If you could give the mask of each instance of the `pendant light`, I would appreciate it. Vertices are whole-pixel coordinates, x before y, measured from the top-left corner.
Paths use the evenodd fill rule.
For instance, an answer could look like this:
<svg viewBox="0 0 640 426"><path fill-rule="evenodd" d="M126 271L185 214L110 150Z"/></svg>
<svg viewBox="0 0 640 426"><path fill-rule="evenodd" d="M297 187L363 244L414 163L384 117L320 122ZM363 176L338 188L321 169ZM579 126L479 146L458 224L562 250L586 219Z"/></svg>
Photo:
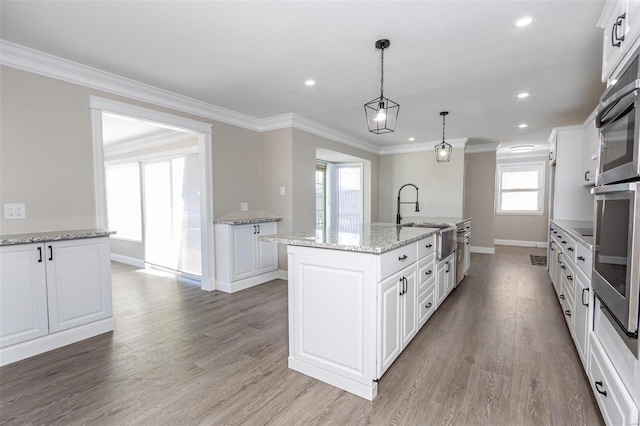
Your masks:
<svg viewBox="0 0 640 426"><path fill-rule="evenodd" d="M381 76L380 97L368 102L364 106L368 127L370 132L377 134L389 133L395 130L399 108L399 104L389 99L384 97L384 50L390 46L390 41L386 39L382 39L375 42L376 49L381 49Z"/></svg>
<svg viewBox="0 0 640 426"><path fill-rule="evenodd" d="M442 142L436 145L435 148L436 158L437 162L449 162L451 155L452 151L452 147L449 143L445 142L445 118L448 114L447 110L439 113L442 117L443 123L443 131Z"/></svg>

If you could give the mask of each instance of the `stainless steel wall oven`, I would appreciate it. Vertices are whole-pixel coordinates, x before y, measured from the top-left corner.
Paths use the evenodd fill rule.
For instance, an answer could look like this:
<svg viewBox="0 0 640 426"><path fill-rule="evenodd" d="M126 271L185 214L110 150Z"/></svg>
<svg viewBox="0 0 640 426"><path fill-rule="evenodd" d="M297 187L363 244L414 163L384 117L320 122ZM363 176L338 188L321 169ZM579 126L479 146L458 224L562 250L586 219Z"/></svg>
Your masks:
<svg viewBox="0 0 640 426"><path fill-rule="evenodd" d="M640 238L636 238L640 227L640 182L622 183L594 188L592 192L595 196L595 247L592 283L596 295L628 337L637 338L640 308Z"/></svg>

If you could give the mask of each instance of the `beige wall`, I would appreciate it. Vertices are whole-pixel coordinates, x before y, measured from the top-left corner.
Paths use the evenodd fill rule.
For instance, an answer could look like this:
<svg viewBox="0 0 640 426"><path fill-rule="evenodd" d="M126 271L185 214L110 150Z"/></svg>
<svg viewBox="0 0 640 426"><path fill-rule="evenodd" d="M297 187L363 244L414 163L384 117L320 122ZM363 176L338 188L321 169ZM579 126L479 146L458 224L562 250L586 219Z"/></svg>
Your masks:
<svg viewBox="0 0 640 426"><path fill-rule="evenodd" d="M546 164L545 183L544 210L544 215L495 215L494 221L495 227L495 239L499 239L532 242L547 242L548 226L548 216L549 206L548 208L549 175L550 169ZM498 164L519 163L530 161L543 161L547 164L547 159L544 155L538 158L534 158L507 160L499 159Z"/></svg>
<svg viewBox="0 0 640 426"><path fill-rule="evenodd" d="M385 155L381 156L380 163L380 175L379 216L381 222L395 222L396 212L397 193L401 185L408 183L412 183L419 187L420 216L461 216L463 211L464 163L465 155L464 148L453 150L450 163L438 163L432 150L412 153ZM409 205L403 205L401 214L407 217L417 215ZM403 201L410 201L415 200L415 193L403 192Z"/></svg>
<svg viewBox="0 0 640 426"><path fill-rule="evenodd" d="M91 121L88 96L93 95L116 100L213 124L212 163L213 167L214 214L216 218L240 210L240 202L247 201L251 209L260 208L263 201L261 182L263 162L260 133L188 114L113 95L89 88L2 66L0 74L1 101L0 152L0 203L25 203L27 218L23 220L5 220L0 217L0 232L4 234L95 227L95 221Z"/></svg>
<svg viewBox="0 0 640 426"><path fill-rule="evenodd" d="M494 248L494 207L496 160L496 151L466 154L465 160L466 164L465 177L464 217L473 217L472 226L471 247Z"/></svg>

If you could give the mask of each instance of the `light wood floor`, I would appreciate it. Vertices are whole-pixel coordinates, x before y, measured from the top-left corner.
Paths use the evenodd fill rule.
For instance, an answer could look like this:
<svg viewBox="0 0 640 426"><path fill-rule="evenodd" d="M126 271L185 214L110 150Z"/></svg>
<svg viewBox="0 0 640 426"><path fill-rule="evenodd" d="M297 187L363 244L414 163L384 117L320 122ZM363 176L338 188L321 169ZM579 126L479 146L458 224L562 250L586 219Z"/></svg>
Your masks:
<svg viewBox="0 0 640 426"><path fill-rule="evenodd" d="M544 267L530 265L529 254L544 254L543 250L498 246L496 255L473 255L470 273L432 317L379 382L379 395L372 403L288 369L287 310L286 282L278 280L231 295L218 292L209 293L171 278L149 275L122 264L113 264L115 331L4 367L0 368L0 419L2 424L135 424L154 425L177 424L305 424L328 425L356 424L433 425L522 425L603 424Z"/></svg>

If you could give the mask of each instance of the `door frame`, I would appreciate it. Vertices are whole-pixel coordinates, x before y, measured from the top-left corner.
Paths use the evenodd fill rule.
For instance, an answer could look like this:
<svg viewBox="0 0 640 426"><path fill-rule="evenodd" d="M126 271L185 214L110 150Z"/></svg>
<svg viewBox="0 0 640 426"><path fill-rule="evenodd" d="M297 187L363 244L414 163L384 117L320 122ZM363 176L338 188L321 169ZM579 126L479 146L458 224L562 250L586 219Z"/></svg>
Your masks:
<svg viewBox="0 0 640 426"><path fill-rule="evenodd" d="M201 248L202 256L202 266L201 289L209 291L215 290L215 270L213 208L212 137L212 125L208 123L108 99L95 96L89 96L89 107L91 111L93 152L95 208L97 228L108 229L104 168L103 136L102 129L102 113L107 112L132 117L198 133L198 156L200 171Z"/></svg>

